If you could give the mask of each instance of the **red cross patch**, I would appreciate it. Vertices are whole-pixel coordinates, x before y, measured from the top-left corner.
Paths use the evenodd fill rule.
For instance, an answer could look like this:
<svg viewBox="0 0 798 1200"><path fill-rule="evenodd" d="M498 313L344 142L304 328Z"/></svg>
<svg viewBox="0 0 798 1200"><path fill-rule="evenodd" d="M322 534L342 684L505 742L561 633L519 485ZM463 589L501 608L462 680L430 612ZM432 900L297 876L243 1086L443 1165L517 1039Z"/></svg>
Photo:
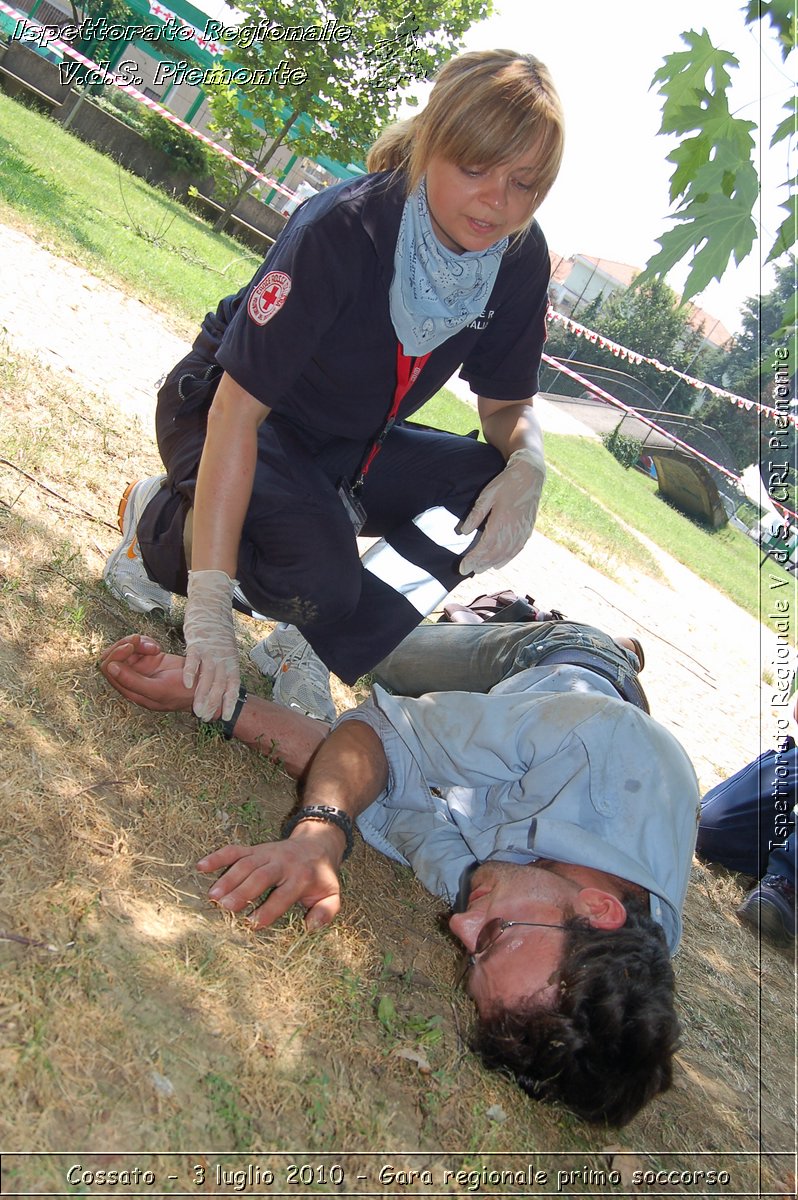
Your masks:
<svg viewBox="0 0 798 1200"><path fill-rule="evenodd" d="M275 271L267 273L251 292L247 307L248 314L255 324L263 326L279 312L286 300L291 289L291 277L283 272Z"/></svg>

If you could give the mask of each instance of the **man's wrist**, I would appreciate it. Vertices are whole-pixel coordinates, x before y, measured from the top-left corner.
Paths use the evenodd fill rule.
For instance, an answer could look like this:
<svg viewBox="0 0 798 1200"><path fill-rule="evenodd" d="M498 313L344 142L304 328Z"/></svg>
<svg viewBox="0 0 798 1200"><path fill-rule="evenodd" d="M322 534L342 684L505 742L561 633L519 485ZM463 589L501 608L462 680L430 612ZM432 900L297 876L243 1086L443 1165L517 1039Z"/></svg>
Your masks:
<svg viewBox="0 0 798 1200"><path fill-rule="evenodd" d="M336 828L343 838L345 845L341 861L345 860L351 853L354 846L354 833L352 819L345 810L335 805L317 803L304 805L293 814L284 825L282 833L283 838L289 837L303 824L320 824Z"/></svg>
<svg viewBox="0 0 798 1200"><path fill-rule="evenodd" d="M231 740L234 736L234 729L248 698L248 694L243 684L240 684L237 701L230 718L226 720L220 718L208 720L198 718L200 725L209 727L221 733L226 740Z"/></svg>
<svg viewBox="0 0 798 1200"><path fill-rule="evenodd" d="M287 841L303 840L309 848L321 849L337 871L348 856L347 850L348 844L347 837L343 830L334 824L308 819L297 822L287 836ZM283 837L286 838L285 830L287 826L284 826Z"/></svg>

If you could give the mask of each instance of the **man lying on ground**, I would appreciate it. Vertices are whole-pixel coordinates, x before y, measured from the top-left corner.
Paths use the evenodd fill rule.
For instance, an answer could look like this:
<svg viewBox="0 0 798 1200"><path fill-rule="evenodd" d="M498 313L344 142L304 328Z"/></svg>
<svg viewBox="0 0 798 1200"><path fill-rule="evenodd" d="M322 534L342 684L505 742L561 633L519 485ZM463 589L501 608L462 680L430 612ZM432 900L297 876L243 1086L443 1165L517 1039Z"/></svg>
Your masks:
<svg viewBox="0 0 798 1200"><path fill-rule="evenodd" d="M278 842L221 848L199 862L201 872L225 871L209 890L212 901L239 913L269 894L249 915L256 928L269 925L296 903L304 906L309 929L328 924L340 909L339 869L352 847L353 821L371 846L411 867L423 885L455 907L449 927L467 953L468 990L480 1014L475 1046L488 1066L507 1068L529 1094L561 1100L585 1119L624 1124L649 1100L670 1085L678 1032L669 955L677 949L697 823L698 787L692 766L677 741L648 715L635 655L595 628L564 622L523 625L422 625L376 669L379 682L368 701L338 719L333 728L245 692L224 732L282 760L292 776L304 774L300 804ZM109 648L100 665L107 679L125 698L151 709L191 712L192 694L182 683L182 660L136 634Z"/></svg>

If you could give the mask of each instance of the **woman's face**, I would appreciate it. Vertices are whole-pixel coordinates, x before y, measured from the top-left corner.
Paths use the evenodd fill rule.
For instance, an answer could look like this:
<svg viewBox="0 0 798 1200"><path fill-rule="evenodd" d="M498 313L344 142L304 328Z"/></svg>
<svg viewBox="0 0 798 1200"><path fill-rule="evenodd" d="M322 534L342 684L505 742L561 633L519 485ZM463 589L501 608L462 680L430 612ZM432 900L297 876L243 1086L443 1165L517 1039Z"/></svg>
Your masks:
<svg viewBox="0 0 798 1200"><path fill-rule="evenodd" d="M460 166L440 156L433 156L427 165L426 176L427 196L434 232L444 246L457 253L465 251L483 251L506 236L514 234L526 226L532 213L536 191L538 160L536 152L532 150L509 162L486 168L475 165Z"/></svg>

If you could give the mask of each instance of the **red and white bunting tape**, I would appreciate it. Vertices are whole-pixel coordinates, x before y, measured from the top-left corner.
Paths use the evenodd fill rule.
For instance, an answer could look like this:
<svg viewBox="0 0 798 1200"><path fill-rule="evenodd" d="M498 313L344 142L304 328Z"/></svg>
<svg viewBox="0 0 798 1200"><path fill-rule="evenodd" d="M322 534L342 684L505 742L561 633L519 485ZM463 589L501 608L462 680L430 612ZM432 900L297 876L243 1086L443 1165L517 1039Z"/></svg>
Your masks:
<svg viewBox="0 0 798 1200"><path fill-rule="evenodd" d="M598 386L588 381L563 363L544 353L541 358L550 366L578 382L588 391L597 397L628 414L667 438L673 443L720 472L737 484L741 485L741 477L714 461L651 420L645 417L632 408L603 390ZM771 501L780 512L798 520L798 515L780 502Z"/></svg>
<svg viewBox="0 0 798 1200"><path fill-rule="evenodd" d="M740 477L728 469L717 463L651 420L608 393L598 386L588 381L563 363L544 353L541 358L550 366L576 381L592 394L606 402L632 416L650 428L666 437L673 443L722 473L736 483L740 484Z"/></svg>
<svg viewBox="0 0 798 1200"><path fill-rule="evenodd" d="M47 45L90 68L101 72L104 82L112 84L173 124L179 127L262 182L290 199L297 199L296 194L264 174L206 135L139 91L132 85L82 54L67 43L59 40L48 40ZM0 11L13 18L24 21L27 29L43 29L39 23L30 21L27 16L0 0Z"/></svg>
<svg viewBox="0 0 798 1200"><path fill-rule="evenodd" d="M782 412L750 399L741 397L717 386L701 381L659 361L655 358L638 353L620 345L573 320L549 306L546 319L561 322L567 329L619 357L636 365L647 363L662 373L673 374L692 387L699 390L706 389L720 398L725 399L748 411L754 409L759 413L786 421L798 427L798 415Z"/></svg>

